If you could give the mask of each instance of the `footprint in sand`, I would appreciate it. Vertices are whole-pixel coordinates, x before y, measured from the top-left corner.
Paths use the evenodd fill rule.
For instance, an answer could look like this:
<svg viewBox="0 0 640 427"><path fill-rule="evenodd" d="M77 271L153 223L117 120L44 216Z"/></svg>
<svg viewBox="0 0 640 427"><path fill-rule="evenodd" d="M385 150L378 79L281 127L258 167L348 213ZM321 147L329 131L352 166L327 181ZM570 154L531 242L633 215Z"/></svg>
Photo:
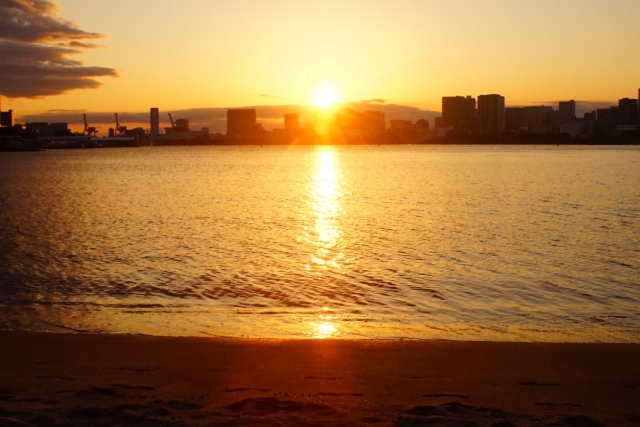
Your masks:
<svg viewBox="0 0 640 427"><path fill-rule="evenodd" d="M3 400L8 400L12 399L16 397L10 390L4 389L0 389L0 401Z"/></svg>
<svg viewBox="0 0 640 427"><path fill-rule="evenodd" d="M75 392L75 395L79 397L124 397L119 391L112 387L91 387L88 389L82 390Z"/></svg>
<svg viewBox="0 0 640 427"><path fill-rule="evenodd" d="M50 375L44 375L42 376L37 376L38 379L52 380L54 379L66 381L72 381L75 379L71 377L56 376Z"/></svg>
<svg viewBox="0 0 640 427"><path fill-rule="evenodd" d="M150 391L155 390L155 388L151 386L134 385L122 384L112 384L109 386L113 387L131 390L145 390Z"/></svg>
<svg viewBox="0 0 640 427"><path fill-rule="evenodd" d="M231 404L225 409L232 411L238 411L249 412L259 414L269 414L276 413L280 411L289 412L311 412L326 411L330 409L330 407L326 405L309 402L299 402L287 400L280 400L275 397L268 397L264 398L255 398L257 399L248 398Z"/></svg>
<svg viewBox="0 0 640 427"><path fill-rule="evenodd" d="M180 410L187 411L200 409L202 406L194 403L183 401L172 400L166 402L160 399L156 399L153 403L175 410Z"/></svg>
<svg viewBox="0 0 640 427"><path fill-rule="evenodd" d="M572 403L566 403L546 402L535 402L535 404L539 406L558 407L567 407L582 408L583 406L584 405Z"/></svg>
<svg viewBox="0 0 640 427"><path fill-rule="evenodd" d="M120 410L140 411L148 409L148 405L136 404L122 404L124 405L119 405L113 406L113 409Z"/></svg>
<svg viewBox="0 0 640 427"><path fill-rule="evenodd" d="M553 387L560 386L560 384L558 383L544 382L519 382L519 385L526 386L532 386L549 387Z"/></svg>
<svg viewBox="0 0 640 427"><path fill-rule="evenodd" d="M321 377L313 376L309 376L304 378L306 380L325 380L330 381L339 380L343 380L343 378L341 377Z"/></svg>
<svg viewBox="0 0 640 427"><path fill-rule="evenodd" d="M423 395L423 397L430 398L438 398L447 397L463 399L470 399L471 397L472 396L455 394L435 393L437 394L429 394Z"/></svg>
<svg viewBox="0 0 640 427"><path fill-rule="evenodd" d="M316 394L320 396L338 397L349 396L360 397L363 395L359 393L345 393L325 392L320 392Z"/></svg>
<svg viewBox="0 0 640 427"><path fill-rule="evenodd" d="M120 371L124 371L141 372L146 373L148 372L152 372L152 369L144 368L136 368L123 367L119 368Z"/></svg>

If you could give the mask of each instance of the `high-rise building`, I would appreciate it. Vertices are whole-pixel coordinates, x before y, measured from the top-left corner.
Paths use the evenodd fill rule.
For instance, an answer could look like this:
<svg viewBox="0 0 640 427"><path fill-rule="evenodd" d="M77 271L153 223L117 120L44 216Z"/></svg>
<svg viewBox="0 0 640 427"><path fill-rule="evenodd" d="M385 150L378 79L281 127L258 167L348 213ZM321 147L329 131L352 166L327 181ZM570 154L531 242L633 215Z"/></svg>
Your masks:
<svg viewBox="0 0 640 427"><path fill-rule="evenodd" d="M536 134L553 133L553 115L554 111L551 106L528 106L523 108L523 122L524 126L528 132Z"/></svg>
<svg viewBox="0 0 640 427"><path fill-rule="evenodd" d="M1 97L0 99L0 126L5 127L13 127L14 125L14 121L13 110L9 110L5 112L2 111L1 104Z"/></svg>
<svg viewBox="0 0 640 427"><path fill-rule="evenodd" d="M151 136L158 136L160 132L159 131L159 109L157 108L151 108L150 111L150 132Z"/></svg>
<svg viewBox="0 0 640 427"><path fill-rule="evenodd" d="M227 136L230 137L240 138L245 137L252 137L256 131L256 109L232 109L227 111Z"/></svg>
<svg viewBox="0 0 640 427"><path fill-rule="evenodd" d="M576 103L573 99L569 101L560 101L559 104L558 123L560 124L574 122L576 118Z"/></svg>
<svg viewBox="0 0 640 427"><path fill-rule="evenodd" d="M13 110L9 110L5 112L0 112L0 126L7 127L13 127L14 125L14 119Z"/></svg>
<svg viewBox="0 0 640 427"><path fill-rule="evenodd" d="M609 108L597 109L597 118L594 127L594 133L597 135L603 135L610 136L615 134L616 128L619 121L619 111L618 107L611 107Z"/></svg>
<svg viewBox="0 0 640 427"><path fill-rule="evenodd" d="M505 108L505 98L498 94L489 94L487 95L480 95L478 98L478 111L479 127L480 133L485 135L490 134L499 134L504 132Z"/></svg>
<svg viewBox="0 0 640 427"><path fill-rule="evenodd" d="M517 133L524 127L524 123L523 114L524 111L522 107L505 107L505 132L513 132Z"/></svg>
<svg viewBox="0 0 640 427"><path fill-rule="evenodd" d="M624 98L619 100L618 106L618 110L617 125L638 125L638 101L639 100L635 99Z"/></svg>
<svg viewBox="0 0 640 427"><path fill-rule="evenodd" d="M467 131L471 130L472 124L475 117L476 103L476 99L469 96L465 97L461 96L452 96L450 97L442 97L442 116L444 127L453 127L455 131Z"/></svg>
<svg viewBox="0 0 640 427"><path fill-rule="evenodd" d="M299 129L299 115L297 114L285 114L284 117L284 128L285 132L293 133L297 133Z"/></svg>

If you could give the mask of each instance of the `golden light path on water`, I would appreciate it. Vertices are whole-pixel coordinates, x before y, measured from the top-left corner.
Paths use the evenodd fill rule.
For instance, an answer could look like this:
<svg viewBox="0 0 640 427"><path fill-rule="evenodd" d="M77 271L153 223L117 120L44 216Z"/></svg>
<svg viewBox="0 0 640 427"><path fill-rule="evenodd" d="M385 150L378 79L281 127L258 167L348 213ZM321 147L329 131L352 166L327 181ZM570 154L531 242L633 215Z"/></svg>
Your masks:
<svg viewBox="0 0 640 427"><path fill-rule="evenodd" d="M311 262L324 271L328 269L337 270L341 268L340 261L345 255L341 252L335 253L335 249L341 233L338 220L340 214L341 178L339 161L334 147L322 146L317 150L315 169L316 167L315 178L312 182L310 190L310 209L315 218L315 234L310 236L307 240L318 248L311 256ZM326 338L339 335L338 329L327 307L323 307L319 319L310 323L312 329L309 334L315 338ZM311 271L311 265L306 265L307 270ZM318 276L323 273L317 272Z"/></svg>

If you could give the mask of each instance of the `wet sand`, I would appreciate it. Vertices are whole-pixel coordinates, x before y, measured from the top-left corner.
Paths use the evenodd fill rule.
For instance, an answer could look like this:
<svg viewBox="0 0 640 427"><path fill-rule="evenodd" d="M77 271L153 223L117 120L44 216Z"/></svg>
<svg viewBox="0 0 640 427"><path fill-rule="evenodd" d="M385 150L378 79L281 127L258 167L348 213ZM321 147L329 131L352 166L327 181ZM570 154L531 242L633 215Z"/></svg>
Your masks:
<svg viewBox="0 0 640 427"><path fill-rule="evenodd" d="M313 426L371 425L380 426L508 426L557 425L561 426L640 425L640 344L553 344L423 341L275 340L251 340L79 334L53 334L1 331L0 336L0 426L183 426L232 425L273 426L290 425Z"/></svg>

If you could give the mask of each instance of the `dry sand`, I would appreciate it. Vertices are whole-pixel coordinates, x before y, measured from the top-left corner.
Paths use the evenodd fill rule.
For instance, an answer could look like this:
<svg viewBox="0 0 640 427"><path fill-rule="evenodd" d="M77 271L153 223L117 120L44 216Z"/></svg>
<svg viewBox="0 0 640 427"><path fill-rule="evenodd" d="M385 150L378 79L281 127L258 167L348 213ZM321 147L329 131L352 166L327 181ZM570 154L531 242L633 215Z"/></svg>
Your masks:
<svg viewBox="0 0 640 427"><path fill-rule="evenodd" d="M502 426L557 425L561 426L640 425L640 344L549 344L419 341L275 340L251 340L105 335L48 334L2 331L0 335L0 426L119 426L222 425L274 426L287 425L314 426L370 425L375 426Z"/></svg>

